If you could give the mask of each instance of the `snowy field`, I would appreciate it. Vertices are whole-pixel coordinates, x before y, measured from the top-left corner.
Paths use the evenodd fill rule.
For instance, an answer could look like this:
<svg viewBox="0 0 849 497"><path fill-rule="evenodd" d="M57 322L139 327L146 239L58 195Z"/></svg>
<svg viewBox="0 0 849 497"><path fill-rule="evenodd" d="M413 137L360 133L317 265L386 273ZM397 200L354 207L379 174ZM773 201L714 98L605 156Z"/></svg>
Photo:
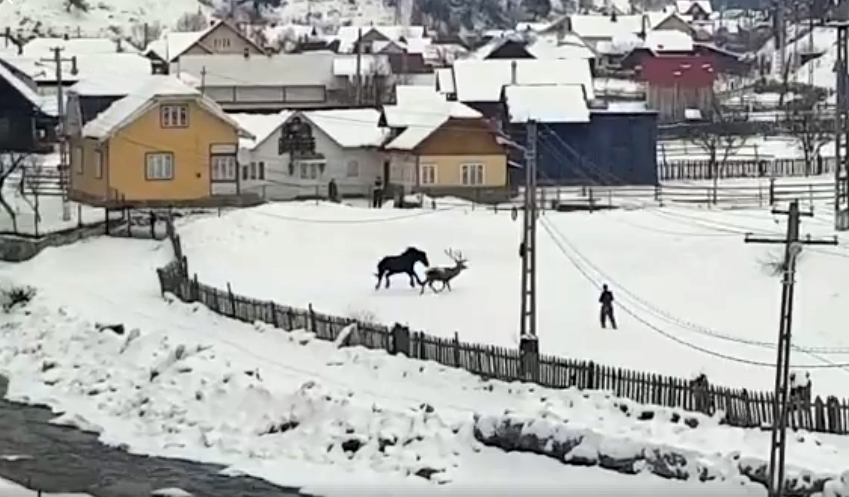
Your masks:
<svg viewBox="0 0 849 497"><path fill-rule="evenodd" d="M744 244L745 232L783 236L785 219L773 217L767 210L724 211L678 208L648 209L586 213L546 213L539 229L539 336L543 353L593 360L610 365L687 377L702 370L716 383L767 390L773 386L774 346L780 300L780 281L768 273L765 262L780 255L776 246ZM229 281L235 293L304 308L311 304L320 312L345 316L368 316L385 323L401 322L434 335L452 337L458 331L461 340L517 347L520 220L513 221L509 213L459 207L439 210L372 210L325 204L303 203L271 205L185 221L178 226L191 269L203 282L224 288ZM796 299L795 344L803 350L793 355L794 366L813 366L814 392L849 396L849 339L837 324L849 318L843 282L849 278L849 249L840 246L807 248L800 261ZM421 295L399 275L390 290L374 291L376 262L383 256L400 253L410 244L428 251L434 266L451 263L442 251L450 247L464 252L470 268L455 281L453 292ZM601 330L598 323L598 286L608 282L622 307L618 309L619 331ZM831 235L832 219L824 209L803 224L803 233Z"/></svg>
<svg viewBox="0 0 849 497"><path fill-rule="evenodd" d="M698 414L699 428L668 422L670 410L659 408L654 420L642 421L625 413L603 393L582 394L573 390L552 391L528 385L485 382L462 371L357 348L341 350L304 332L288 333L226 320L199 307L167 302L158 296L154 281L143 271L168 255L161 244L101 238L60 249L49 249L32 262L0 268L2 279L35 284L41 291L26 313L19 310L0 318L0 373L10 377L9 399L47 404L59 413L53 422L96 432L105 444L123 444L138 453L226 464L226 474L251 474L282 485L301 486L318 495L416 495L416 489L436 491L433 483L410 475L424 468L434 469L445 493L465 489L551 488L554 484L595 491L617 490L704 492L708 495L764 495L763 488L744 481L731 462L738 457L764 462L768 457L769 432L729 428ZM531 418L559 419L583 430L589 442L581 450L633 449L643 443L697 454L725 479L700 485L645 476L629 477L592 468L567 468L554 460L526 454L508 454L481 446L471 435L474 414L498 416L506 411ZM839 474L845 467L846 437L808 434L792 438L788 449L789 473ZM95 259L72 272L90 275L83 286L68 288L70 276L49 277L69 254L95 256L119 252L129 260L122 284L110 288L98 273ZM96 330L95 322L112 323L118 321L128 326L125 335ZM342 444L354 439L362 445L354 454L343 452Z"/></svg>
<svg viewBox="0 0 849 497"><path fill-rule="evenodd" d="M4 197L16 213L17 225L17 232L29 235L40 235L71 228L84 224L95 224L104 220L104 210L91 207L71 202L69 204L70 219L66 221L63 217L62 199L58 196L39 196L37 205L35 198L30 194L23 196L17 190L9 189L4 192ZM4 209L0 208L0 232L13 232L14 226L10 217Z"/></svg>

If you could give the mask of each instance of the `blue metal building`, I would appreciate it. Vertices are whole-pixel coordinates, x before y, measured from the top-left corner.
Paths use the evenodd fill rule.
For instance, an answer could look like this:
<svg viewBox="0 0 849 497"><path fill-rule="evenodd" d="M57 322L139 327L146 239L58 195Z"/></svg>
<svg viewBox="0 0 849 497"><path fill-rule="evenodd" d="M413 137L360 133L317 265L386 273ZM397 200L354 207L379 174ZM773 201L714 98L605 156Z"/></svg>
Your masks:
<svg viewBox="0 0 849 497"><path fill-rule="evenodd" d="M657 140L657 113L641 110L619 110L615 109L591 110L589 122L538 122L537 156L538 180L539 184L620 185L653 185L658 183L656 154ZM504 128L512 140L521 145L525 144L525 124L504 122ZM523 180L523 170L519 169L514 173L513 184L520 184ZM521 152L515 151L512 160L520 163L524 162Z"/></svg>

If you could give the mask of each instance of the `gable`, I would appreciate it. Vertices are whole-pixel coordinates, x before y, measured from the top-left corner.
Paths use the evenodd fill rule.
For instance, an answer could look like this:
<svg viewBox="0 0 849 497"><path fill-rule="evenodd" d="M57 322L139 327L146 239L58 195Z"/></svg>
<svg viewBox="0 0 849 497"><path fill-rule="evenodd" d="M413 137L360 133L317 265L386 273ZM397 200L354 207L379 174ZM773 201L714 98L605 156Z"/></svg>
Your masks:
<svg viewBox="0 0 849 497"><path fill-rule="evenodd" d="M240 53L246 48L253 54L261 54L265 52L262 49L236 29L226 22L219 22L209 30L194 44L203 46L208 53L223 52L233 52ZM228 40L229 44L223 48L216 47L216 40Z"/></svg>
<svg viewBox="0 0 849 497"><path fill-rule="evenodd" d="M500 155L505 154L504 148L497 142L495 133L484 119L458 119L452 118L445 122L418 145L414 151L422 155Z"/></svg>
<svg viewBox="0 0 849 497"><path fill-rule="evenodd" d="M671 15L656 25L652 30L677 30L692 35L695 31L693 28L677 15Z"/></svg>
<svg viewBox="0 0 849 497"><path fill-rule="evenodd" d="M510 40L505 42L500 46L493 50L485 59L531 59L536 58L527 49L524 44Z"/></svg>
<svg viewBox="0 0 849 497"><path fill-rule="evenodd" d="M139 137L139 142L152 145L161 141L166 137L179 137L180 140L184 140L187 134L218 134L230 132L237 134L238 130L232 123L228 122L208 109L197 100L173 99L166 101L158 99L148 103L143 111L134 119L119 129L115 130L115 135ZM167 129L161 128L160 115L160 106L169 104L180 105L187 105L189 109L188 126L185 128ZM163 137L158 139L154 137Z"/></svg>

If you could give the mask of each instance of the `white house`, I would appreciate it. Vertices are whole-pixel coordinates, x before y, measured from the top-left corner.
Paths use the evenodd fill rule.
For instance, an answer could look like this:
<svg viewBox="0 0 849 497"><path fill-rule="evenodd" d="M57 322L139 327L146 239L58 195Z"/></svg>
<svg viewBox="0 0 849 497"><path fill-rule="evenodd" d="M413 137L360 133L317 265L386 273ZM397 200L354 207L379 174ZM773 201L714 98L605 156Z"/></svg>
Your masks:
<svg viewBox="0 0 849 497"><path fill-rule="evenodd" d="M242 126L257 137L253 140L244 140L240 143L239 162L241 166L240 190L244 192L258 192L265 200L287 200L320 196L326 196L329 182L335 179L340 196L368 196L376 179L383 176L384 158L380 149L385 137L385 131L377 125L381 114L375 109L341 109L336 110L294 111L289 110L270 115L246 114L231 114ZM285 138L293 134L306 138L308 143L315 143L312 151L290 152L295 141Z"/></svg>

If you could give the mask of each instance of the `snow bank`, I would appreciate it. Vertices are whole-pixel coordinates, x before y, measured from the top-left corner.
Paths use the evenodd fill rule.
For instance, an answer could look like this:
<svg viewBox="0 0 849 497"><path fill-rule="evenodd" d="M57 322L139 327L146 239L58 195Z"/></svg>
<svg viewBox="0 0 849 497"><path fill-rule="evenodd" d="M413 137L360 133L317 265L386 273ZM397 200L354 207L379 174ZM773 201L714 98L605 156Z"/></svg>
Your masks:
<svg viewBox="0 0 849 497"><path fill-rule="evenodd" d="M737 482L752 481L766 486L769 460L741 457L740 453L714 454L674 447L648 440L636 440L627 435L607 437L591 427L571 424L568 419L530 418L507 413L493 416L476 416L474 432L475 438L485 444L507 451L522 451L551 457L570 465L596 466L626 474L636 474L646 471L665 478L705 481L719 480ZM848 488L843 480L832 475L819 475L796 468L787 468L787 490L795 495L809 495L827 490L834 495L844 495Z"/></svg>

